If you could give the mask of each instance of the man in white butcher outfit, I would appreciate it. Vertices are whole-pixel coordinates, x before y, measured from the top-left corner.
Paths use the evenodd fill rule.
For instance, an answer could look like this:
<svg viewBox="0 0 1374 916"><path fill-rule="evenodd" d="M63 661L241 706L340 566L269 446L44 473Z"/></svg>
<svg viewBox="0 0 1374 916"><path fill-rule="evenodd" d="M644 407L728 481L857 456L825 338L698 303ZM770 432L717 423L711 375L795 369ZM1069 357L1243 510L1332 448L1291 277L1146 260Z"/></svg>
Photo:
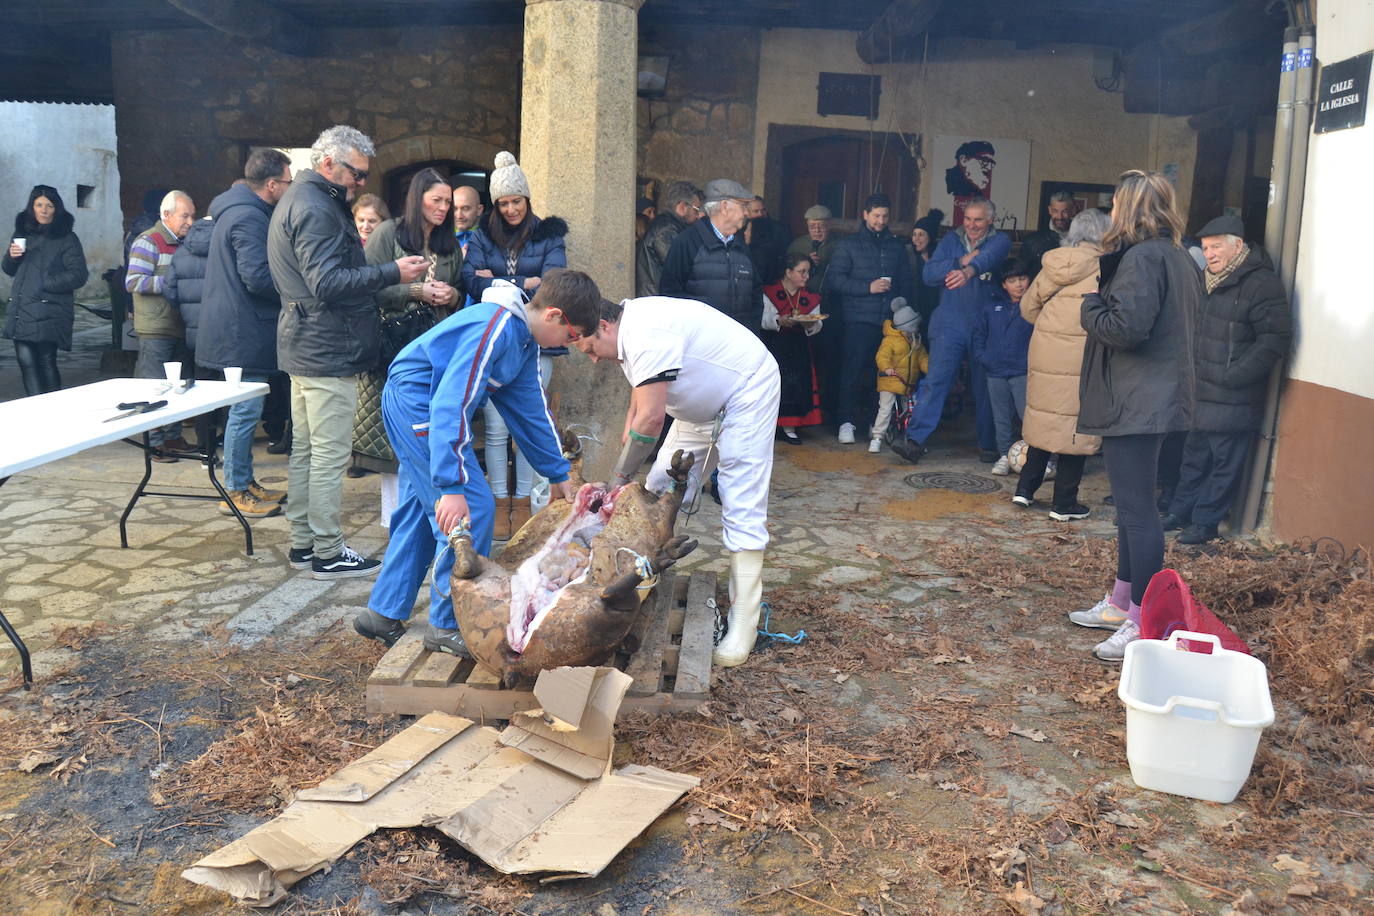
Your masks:
<svg viewBox="0 0 1374 916"><path fill-rule="evenodd" d="M730 606L727 631L713 654L714 663L725 667L743 664L754 646L760 614L764 552L768 541L767 508L780 389L778 365L754 332L723 313L699 301L657 296L603 303L597 332L573 343L595 361L618 361L633 389L622 440L624 445L611 485L629 482L653 449L668 415L675 419L644 485L652 492L662 492L673 484L666 471L679 448L695 456L693 482L685 500L691 501L698 486L718 464L718 490L722 505L723 543L730 552Z"/></svg>

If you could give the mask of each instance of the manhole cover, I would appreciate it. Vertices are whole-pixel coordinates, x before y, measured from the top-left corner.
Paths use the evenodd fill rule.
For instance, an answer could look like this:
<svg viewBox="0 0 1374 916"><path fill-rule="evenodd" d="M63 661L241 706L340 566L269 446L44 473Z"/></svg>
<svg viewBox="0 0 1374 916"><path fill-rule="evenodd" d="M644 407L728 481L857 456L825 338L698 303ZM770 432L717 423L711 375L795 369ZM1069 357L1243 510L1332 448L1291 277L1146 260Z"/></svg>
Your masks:
<svg viewBox="0 0 1374 916"><path fill-rule="evenodd" d="M917 489L942 489L974 494L998 492L1002 489L1000 483L987 477L970 474L947 472L919 472L905 476L905 482L910 486Z"/></svg>

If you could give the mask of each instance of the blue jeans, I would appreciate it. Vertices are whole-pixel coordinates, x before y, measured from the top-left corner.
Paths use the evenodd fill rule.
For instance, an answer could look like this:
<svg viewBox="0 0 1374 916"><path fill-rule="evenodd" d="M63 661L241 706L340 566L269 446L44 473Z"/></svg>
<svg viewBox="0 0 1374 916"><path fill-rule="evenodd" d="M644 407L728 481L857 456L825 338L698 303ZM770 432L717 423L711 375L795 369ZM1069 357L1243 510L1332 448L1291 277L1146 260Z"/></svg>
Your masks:
<svg viewBox="0 0 1374 916"><path fill-rule="evenodd" d="M179 360L182 364L182 378L190 377L192 367L191 356L183 340L170 338L148 338L140 337L138 341L138 354L133 377L145 379L163 379L167 376L162 363ZM166 440L178 438L180 434L180 423L175 423L149 430L150 445L159 446Z"/></svg>
<svg viewBox="0 0 1374 916"><path fill-rule="evenodd" d="M1025 407L1027 377L1023 375L1009 378L988 377L986 381L995 430L996 448L1000 455L1006 455L1014 443L1017 423L1024 415Z"/></svg>
<svg viewBox="0 0 1374 916"><path fill-rule="evenodd" d="M382 567L369 598L367 606L382 616L407 621L419 590L432 564L434 569L429 616L433 628L457 629L450 589L453 555L435 520L434 506L441 494L433 484L430 472L429 431L429 405L396 392L397 385L389 384L382 391L382 417L399 464L398 504L391 517L390 536ZM494 501L482 475L471 475L463 493L468 502L474 547L480 555L489 555L494 527ZM464 448L463 461L470 470L479 467L471 443Z"/></svg>
<svg viewBox="0 0 1374 916"><path fill-rule="evenodd" d="M938 426L946 399L964 358L971 356L971 328L956 325L951 327L940 327L930 342L929 372L920 382L915 392L911 418L907 430L907 437L923 446ZM996 449L996 436L987 391L986 377L982 367L971 359L971 385L974 404L978 445L982 450Z"/></svg>
<svg viewBox="0 0 1374 916"><path fill-rule="evenodd" d="M255 431L263 412L266 397L262 396L234 404L229 409L224 433L223 452L223 478L225 489L233 491L246 490L254 478L252 448ZM269 377L268 373L244 371L242 377L244 383L266 383Z"/></svg>

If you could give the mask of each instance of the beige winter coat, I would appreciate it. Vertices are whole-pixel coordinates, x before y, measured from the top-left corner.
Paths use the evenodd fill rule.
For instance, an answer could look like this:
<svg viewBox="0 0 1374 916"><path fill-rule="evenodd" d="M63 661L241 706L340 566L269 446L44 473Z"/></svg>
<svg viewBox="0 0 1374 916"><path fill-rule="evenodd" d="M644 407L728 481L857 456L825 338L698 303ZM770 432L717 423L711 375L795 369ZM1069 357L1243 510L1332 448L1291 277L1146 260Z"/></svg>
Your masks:
<svg viewBox="0 0 1374 916"><path fill-rule="evenodd" d="M1080 315L1083 295L1097 290L1100 249L1086 242L1074 248L1057 248L1045 254L1041 270L1020 303L1021 315L1035 326L1029 349L1025 415L1023 419L1023 436L1029 444L1046 451L1063 454L1092 454L1100 450L1101 438L1076 432L1079 405L1079 378L1086 338Z"/></svg>

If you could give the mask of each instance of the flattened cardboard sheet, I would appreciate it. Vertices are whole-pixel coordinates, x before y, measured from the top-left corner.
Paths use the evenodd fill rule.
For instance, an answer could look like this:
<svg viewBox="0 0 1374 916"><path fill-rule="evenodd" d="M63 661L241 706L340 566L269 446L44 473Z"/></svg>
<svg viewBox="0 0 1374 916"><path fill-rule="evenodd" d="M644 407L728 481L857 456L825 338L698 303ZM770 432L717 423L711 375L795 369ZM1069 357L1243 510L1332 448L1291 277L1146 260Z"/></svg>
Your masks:
<svg viewBox="0 0 1374 916"><path fill-rule="evenodd" d="M599 873L622 849L700 780L692 776L636 765L609 771L613 721L631 678L611 668L564 668L541 673L534 691L545 708L518 716L502 734L459 717L433 712L312 789L303 791L280 815L197 862L182 877L224 891L244 903L261 907L278 903L294 883L332 863L365 836L380 828L435 826L496 869L509 873L542 873L560 877L589 877Z"/></svg>

